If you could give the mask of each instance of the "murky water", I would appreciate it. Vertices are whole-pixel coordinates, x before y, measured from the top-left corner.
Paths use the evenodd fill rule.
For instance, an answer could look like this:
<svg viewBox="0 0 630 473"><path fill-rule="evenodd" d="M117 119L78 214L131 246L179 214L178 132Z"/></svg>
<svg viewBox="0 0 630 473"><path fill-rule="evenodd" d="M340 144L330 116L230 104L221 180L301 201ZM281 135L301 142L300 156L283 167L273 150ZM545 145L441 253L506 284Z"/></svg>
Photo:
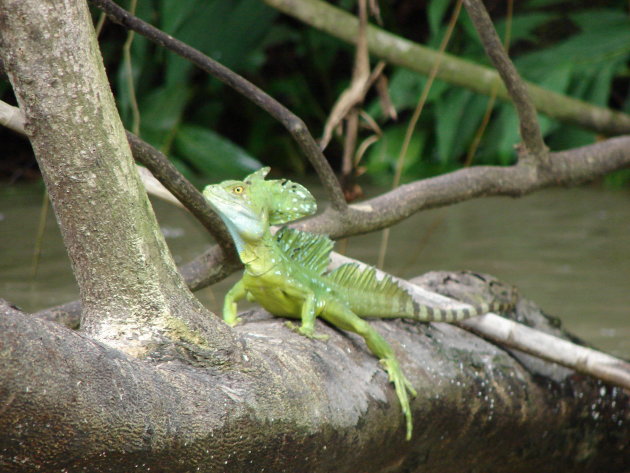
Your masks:
<svg viewBox="0 0 630 473"><path fill-rule="evenodd" d="M385 269L403 277L409 277L433 270L452 270L465 269L489 273L517 286L522 294L538 303L547 313L560 317L569 329L596 346L619 356L630 357L630 192L582 188L549 190L520 199L488 198L422 213L393 228ZM0 189L0 295L30 312L77 298L78 293L52 212L48 217L37 274L33 275L32 263L43 190L42 186L28 185ZM168 204L154 201L159 220L177 262L186 262L211 243L211 239L192 217ZM373 234L349 239L347 254L372 264L376 262L380 236ZM226 281L214 288L200 291L199 296L211 309L218 310L223 293L232 281Z"/></svg>

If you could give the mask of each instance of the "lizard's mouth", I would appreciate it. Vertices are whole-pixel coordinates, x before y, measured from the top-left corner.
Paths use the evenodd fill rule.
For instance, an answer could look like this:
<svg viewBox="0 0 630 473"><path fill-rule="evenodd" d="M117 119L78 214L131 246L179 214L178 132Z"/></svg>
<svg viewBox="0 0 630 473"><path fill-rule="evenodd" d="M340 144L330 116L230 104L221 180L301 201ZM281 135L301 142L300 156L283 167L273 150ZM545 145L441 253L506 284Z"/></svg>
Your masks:
<svg viewBox="0 0 630 473"><path fill-rule="evenodd" d="M256 216L251 210L240 202L236 201L223 193L211 192L213 193L207 192L205 194L212 207L225 219L233 220L237 216L248 219L255 220Z"/></svg>
<svg viewBox="0 0 630 473"><path fill-rule="evenodd" d="M220 187L209 186L205 188L203 194L213 208L221 218L228 228L233 238L237 241L242 238L249 239L256 239L260 238L265 229L260 217L250 208L241 201L230 194Z"/></svg>

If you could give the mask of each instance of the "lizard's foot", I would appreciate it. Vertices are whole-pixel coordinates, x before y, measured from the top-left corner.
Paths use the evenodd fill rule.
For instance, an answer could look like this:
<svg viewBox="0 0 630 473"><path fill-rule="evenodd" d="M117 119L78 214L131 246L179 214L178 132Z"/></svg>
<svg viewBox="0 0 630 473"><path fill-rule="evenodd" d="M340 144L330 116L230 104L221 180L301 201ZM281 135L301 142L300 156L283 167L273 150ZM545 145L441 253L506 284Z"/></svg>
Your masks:
<svg viewBox="0 0 630 473"><path fill-rule="evenodd" d="M309 338L314 339L325 341L329 339L328 335L316 333L314 329L309 327L304 327L304 325L298 326L293 323L289 321L285 322L285 326L296 332Z"/></svg>
<svg viewBox="0 0 630 473"><path fill-rule="evenodd" d="M225 323L231 327L234 327L239 324L242 323L242 319L239 317L232 317L234 318L224 319Z"/></svg>
<svg viewBox="0 0 630 473"><path fill-rule="evenodd" d="M409 394L414 398L417 394L417 393L408 379L404 375L396 359L394 358L385 358L380 360L380 361L384 368L388 373L390 382L394 384L395 390L401 405L402 411L406 419L406 440L410 440L412 435L412 416L409 401Z"/></svg>

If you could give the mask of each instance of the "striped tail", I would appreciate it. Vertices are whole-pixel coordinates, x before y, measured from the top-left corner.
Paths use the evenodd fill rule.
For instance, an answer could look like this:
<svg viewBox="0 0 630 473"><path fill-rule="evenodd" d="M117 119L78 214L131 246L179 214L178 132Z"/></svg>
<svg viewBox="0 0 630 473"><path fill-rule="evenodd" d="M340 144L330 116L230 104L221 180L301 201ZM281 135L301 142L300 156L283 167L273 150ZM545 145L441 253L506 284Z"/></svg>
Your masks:
<svg viewBox="0 0 630 473"><path fill-rule="evenodd" d="M416 301L404 288L399 285L388 275L378 276L374 268L360 268L355 264L345 264L325 276L325 280L335 294L339 296L349 307L354 313L363 318L403 318L426 322L445 322L452 323L490 312L505 312L512 309L516 301L516 290L512 294L512 301L508 303L498 302L482 303L459 309L439 308L422 304Z"/></svg>
<svg viewBox="0 0 630 473"><path fill-rule="evenodd" d="M514 305L513 303L505 303L499 302L483 303L465 308L457 309L449 309L427 306L413 301L413 314L403 315L404 318L426 322L441 322L452 323L461 321L468 318L485 314L491 312L506 312L512 309Z"/></svg>

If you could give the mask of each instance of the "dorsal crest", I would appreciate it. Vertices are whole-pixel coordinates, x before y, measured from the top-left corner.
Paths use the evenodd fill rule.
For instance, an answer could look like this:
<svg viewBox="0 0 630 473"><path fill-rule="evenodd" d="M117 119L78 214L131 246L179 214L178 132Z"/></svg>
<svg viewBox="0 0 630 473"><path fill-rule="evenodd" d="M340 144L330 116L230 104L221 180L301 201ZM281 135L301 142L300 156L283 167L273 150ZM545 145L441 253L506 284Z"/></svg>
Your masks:
<svg viewBox="0 0 630 473"><path fill-rule="evenodd" d="M356 290L362 292L382 295L392 299L404 298L402 299L410 298L409 294L387 275L378 278L375 268L369 267L361 268L357 263L349 263L342 265L327 275L325 278L340 286Z"/></svg>
<svg viewBox="0 0 630 473"><path fill-rule="evenodd" d="M287 257L301 266L321 275L325 272L329 262L330 253L334 244L327 236L309 233L300 231L286 227L284 227L276 233L276 240L280 248Z"/></svg>
<svg viewBox="0 0 630 473"><path fill-rule="evenodd" d="M316 201L309 191L303 186L286 179L278 180L264 180L270 169L265 167L246 177L244 182L251 185L258 199L264 197L269 216L269 224L274 225L281 225L315 213L317 209Z"/></svg>

